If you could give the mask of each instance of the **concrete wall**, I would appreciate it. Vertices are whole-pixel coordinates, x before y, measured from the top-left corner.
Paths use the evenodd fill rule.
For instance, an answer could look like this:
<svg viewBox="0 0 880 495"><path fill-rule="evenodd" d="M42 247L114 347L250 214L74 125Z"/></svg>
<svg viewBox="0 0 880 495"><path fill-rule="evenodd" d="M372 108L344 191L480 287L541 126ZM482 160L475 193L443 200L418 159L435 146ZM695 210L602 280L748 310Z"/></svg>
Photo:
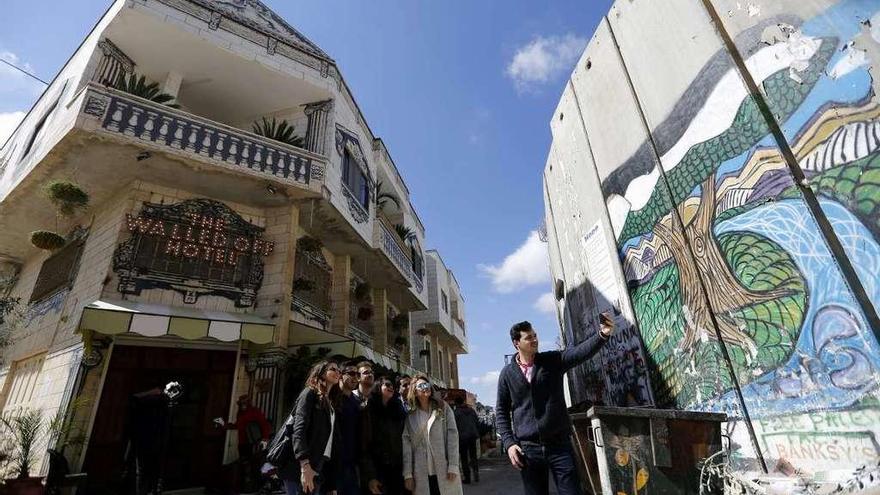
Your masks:
<svg viewBox="0 0 880 495"><path fill-rule="evenodd" d="M598 307L619 310L617 341L591 363L569 375L573 400L615 404L642 403L667 408L725 412L738 470L793 475L797 470L816 479L849 480L856 468L880 461L878 306L880 298L880 60L880 5L869 0L745 2L730 0L618 1L600 24L572 74L551 122L553 140L544 174L545 199L553 279L565 284L558 314L566 342L580 340L592 327Z"/></svg>

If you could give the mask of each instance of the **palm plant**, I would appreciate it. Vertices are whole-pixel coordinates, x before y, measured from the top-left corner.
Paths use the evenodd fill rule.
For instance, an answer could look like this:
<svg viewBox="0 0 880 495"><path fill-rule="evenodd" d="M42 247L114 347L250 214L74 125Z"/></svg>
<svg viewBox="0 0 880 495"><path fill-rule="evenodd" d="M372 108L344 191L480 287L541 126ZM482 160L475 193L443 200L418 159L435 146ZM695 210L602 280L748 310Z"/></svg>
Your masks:
<svg viewBox="0 0 880 495"><path fill-rule="evenodd" d="M297 147L304 147L304 139L300 136L294 134L294 126L286 120L277 121L274 117L270 121L264 117L259 121L252 123L254 133L267 138Z"/></svg>
<svg viewBox="0 0 880 495"><path fill-rule="evenodd" d="M68 408L69 416L60 409L53 417L46 419L42 409L25 409L15 416L7 418L0 416L0 429L7 430L0 437L11 441L11 450L8 460L12 462L18 479L24 479L29 477L37 457L37 447L46 440L57 439L58 443L55 449L63 449L65 445L82 442L84 438L78 431L74 436L75 424L69 419L76 415L76 411L89 403L88 399L79 399L72 401Z"/></svg>
<svg viewBox="0 0 880 495"><path fill-rule="evenodd" d="M415 232L410 228L401 224L395 224L394 228L398 236L406 243L410 242L416 238Z"/></svg>
<svg viewBox="0 0 880 495"><path fill-rule="evenodd" d="M172 108L180 108L179 104L173 103L175 97L160 90L158 83L152 82L148 84L144 75L139 76L133 72L126 78L125 73L120 73L116 80L113 82L112 87L116 89L153 102L163 104Z"/></svg>
<svg viewBox="0 0 880 495"><path fill-rule="evenodd" d="M0 421L8 432L9 437L12 441L12 447L9 459L14 463L14 470L18 479L28 478L32 467L36 460L36 445L45 436L44 428L45 424L42 410L26 410L17 416L7 419L0 417Z"/></svg>
<svg viewBox="0 0 880 495"><path fill-rule="evenodd" d="M375 186L375 195L374 193L375 202L379 210L383 209L390 202L394 203L399 209L401 207L399 199L394 193L381 192L383 183L380 181L378 181Z"/></svg>

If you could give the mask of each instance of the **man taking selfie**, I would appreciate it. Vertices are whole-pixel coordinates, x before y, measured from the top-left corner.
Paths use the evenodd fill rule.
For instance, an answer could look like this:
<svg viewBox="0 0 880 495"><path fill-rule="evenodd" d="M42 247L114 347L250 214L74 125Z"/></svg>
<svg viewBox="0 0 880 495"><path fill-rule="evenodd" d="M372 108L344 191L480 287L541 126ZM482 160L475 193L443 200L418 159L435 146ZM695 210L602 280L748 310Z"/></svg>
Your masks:
<svg viewBox="0 0 880 495"><path fill-rule="evenodd" d="M590 359L614 332L614 323L604 312L600 317L600 329L578 345L561 351L538 352L538 336L527 320L513 325L510 331L511 340L517 352L511 362L502 369L499 379L496 407L496 426L511 463L520 473L526 495L549 495L549 474L552 473L559 495L575 495L581 493L571 445L571 423L567 413L563 389L563 375L567 370Z"/></svg>

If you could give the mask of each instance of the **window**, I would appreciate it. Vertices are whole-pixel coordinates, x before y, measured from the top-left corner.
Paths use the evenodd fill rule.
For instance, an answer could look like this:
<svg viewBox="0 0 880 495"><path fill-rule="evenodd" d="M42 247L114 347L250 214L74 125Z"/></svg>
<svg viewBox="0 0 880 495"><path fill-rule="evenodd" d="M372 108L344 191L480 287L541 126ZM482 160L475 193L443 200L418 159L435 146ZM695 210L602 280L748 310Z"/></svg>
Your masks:
<svg viewBox="0 0 880 495"><path fill-rule="evenodd" d="M62 290L70 288L73 284L78 270L79 262L85 241L79 240L70 243L45 261L42 266L30 298L30 303L39 302L53 295Z"/></svg>
<svg viewBox="0 0 880 495"><path fill-rule="evenodd" d="M441 304L443 311L447 313L449 312L448 305L448 299L447 295L445 291L441 290Z"/></svg>
<svg viewBox="0 0 880 495"><path fill-rule="evenodd" d="M445 368L445 364L443 358L443 352L438 350L439 377L440 381L445 380L445 374L444 372Z"/></svg>
<svg viewBox="0 0 880 495"><path fill-rule="evenodd" d="M19 361L13 363L8 377L6 382L5 399L2 409L2 417L7 418L17 415L19 411L26 408L30 405L37 383L38 377L43 365L45 354L41 354L36 356Z"/></svg>
<svg viewBox="0 0 880 495"><path fill-rule="evenodd" d="M368 210L370 194L369 189L369 182L363 171L349 151L345 150L343 155L342 172L342 178L345 185L364 209Z"/></svg>

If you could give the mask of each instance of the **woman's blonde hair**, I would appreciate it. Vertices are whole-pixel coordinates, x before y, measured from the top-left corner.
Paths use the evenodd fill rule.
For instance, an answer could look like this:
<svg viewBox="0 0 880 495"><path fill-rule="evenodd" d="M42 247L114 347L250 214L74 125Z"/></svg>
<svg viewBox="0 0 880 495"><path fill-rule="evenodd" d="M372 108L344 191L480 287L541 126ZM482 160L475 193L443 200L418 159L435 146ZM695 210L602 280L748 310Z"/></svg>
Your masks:
<svg viewBox="0 0 880 495"><path fill-rule="evenodd" d="M416 384L420 379L430 384L432 383L429 378L423 374L416 374L411 380L407 395L407 401L409 405L410 414L414 413L420 409L419 403L417 397ZM437 410L442 415L444 410L443 405L432 393L429 398L430 410Z"/></svg>

